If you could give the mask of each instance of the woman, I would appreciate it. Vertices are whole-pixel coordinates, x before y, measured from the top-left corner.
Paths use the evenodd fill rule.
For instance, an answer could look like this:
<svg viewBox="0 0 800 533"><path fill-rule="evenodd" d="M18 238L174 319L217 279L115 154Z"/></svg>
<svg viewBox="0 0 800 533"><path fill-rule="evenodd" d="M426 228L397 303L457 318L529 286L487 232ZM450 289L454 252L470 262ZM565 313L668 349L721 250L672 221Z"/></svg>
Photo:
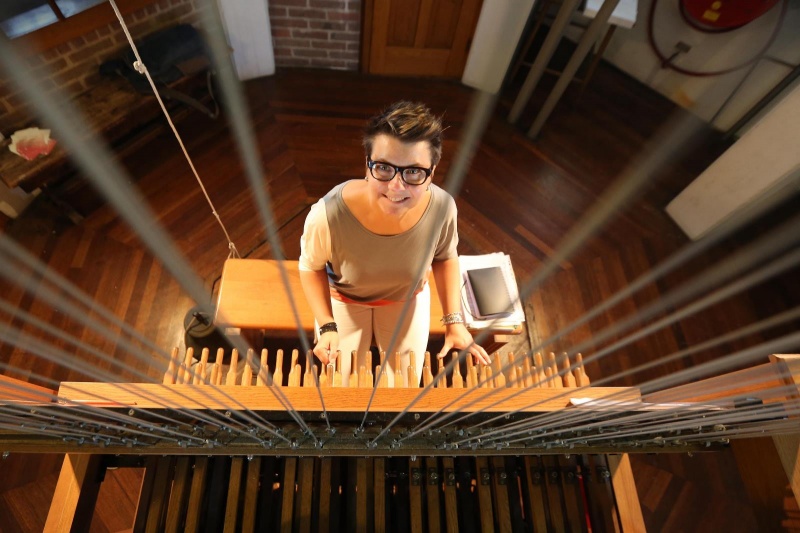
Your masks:
<svg viewBox="0 0 800 533"><path fill-rule="evenodd" d="M451 349L467 348L478 361L488 363L490 359L482 347L475 345L461 314L461 279L456 249L458 241L455 203L452 197L432 182L442 149L442 122L423 104L402 101L394 104L368 121L363 141L366 157L365 179L351 180L337 186L313 206L306 220L301 242L300 277L305 294L319 327L319 336L313 353L325 364L339 351L346 354L357 351L360 367L374 337L381 350L391 350L387 369L390 385L394 377L394 353L398 351L406 384L410 352L414 353L417 372L417 385L428 340L430 317L430 291L427 282L428 266L432 269L444 314L441 321L447 326L444 344L438 355L442 357ZM347 383L350 372L350 356L342 359L343 382ZM393 347L389 346L397 328L397 335Z"/></svg>

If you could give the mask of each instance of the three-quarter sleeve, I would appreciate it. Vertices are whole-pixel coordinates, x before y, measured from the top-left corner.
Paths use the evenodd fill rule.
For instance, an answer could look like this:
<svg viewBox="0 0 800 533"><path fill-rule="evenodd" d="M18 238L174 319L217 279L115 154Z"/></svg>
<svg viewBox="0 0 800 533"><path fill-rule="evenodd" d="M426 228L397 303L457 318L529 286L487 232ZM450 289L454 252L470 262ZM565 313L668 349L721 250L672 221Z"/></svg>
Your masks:
<svg viewBox="0 0 800 533"><path fill-rule="evenodd" d="M304 230L300 240L301 250L298 269L306 271L318 271L324 269L326 264L331 258L331 240L324 199L320 199L311 208L304 225Z"/></svg>

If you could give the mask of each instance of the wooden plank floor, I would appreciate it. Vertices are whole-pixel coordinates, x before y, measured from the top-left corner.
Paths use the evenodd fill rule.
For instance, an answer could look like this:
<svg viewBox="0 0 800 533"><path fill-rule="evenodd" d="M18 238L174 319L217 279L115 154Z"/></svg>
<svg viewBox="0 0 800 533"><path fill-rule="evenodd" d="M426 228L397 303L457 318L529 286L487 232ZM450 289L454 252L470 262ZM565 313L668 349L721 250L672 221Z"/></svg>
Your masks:
<svg viewBox="0 0 800 533"><path fill-rule="evenodd" d="M512 89L503 94L457 202L460 213L460 254L509 252L521 285L554 253L563 237L672 114L684 112L613 69L601 66L582 99L569 92L535 143L523 135L542 96L538 92L518 127L504 122L514 96ZM444 116L447 125L444 158L436 174L439 184L445 180L466 116L472 92L454 81L401 80L327 71L286 69L271 77L246 83L264 174L264 186L272 196L284 256L297 259L303 222L310 204L339 182L364 175L360 134L365 119L385 104L400 98L422 100ZM112 208L103 205L88 212L81 226L70 226L42 201L24 216L1 229L164 349L183 343L183 316L193 303ZM686 244L686 239L664 213L663 206L726 147L708 130L698 144L663 168L642 195L596 234L525 302L529 334L511 348L519 352L546 338ZM647 526L651 531L752 531L758 528L730 453L723 452L709 456L632 457L634 472ZM120 159L158 219L208 288L210 302L227 252L227 245L173 139L166 134ZM221 217L242 255L255 258L273 257L242 172L240 160L225 123L192 113L178 126ZM588 367L591 376L607 376L739 327L797 304L800 294L788 275L645 338ZM5 531L38 531L42 527L60 458L17 455L0 462L0 523ZM729 242L565 336L546 350L560 351L592 338L605 327L646 306L715 261L736 242ZM154 379L162 375L167 362L139 360L115 344L87 331L63 312L39 302L2 280L0 290L7 301L70 332ZM79 379L80 375L32 356L20 348L0 344L0 360L20 370L7 373L36 382L35 374L58 380ZM756 343L786 331L784 327L759 336L752 336L625 380L629 384L660 376ZM131 373L101 362L59 341L59 345L119 379L134 379ZM97 205L90 190L72 181L64 188L80 205ZM108 531L110 526L100 517L91 530ZM135 481L121 491L136 491Z"/></svg>

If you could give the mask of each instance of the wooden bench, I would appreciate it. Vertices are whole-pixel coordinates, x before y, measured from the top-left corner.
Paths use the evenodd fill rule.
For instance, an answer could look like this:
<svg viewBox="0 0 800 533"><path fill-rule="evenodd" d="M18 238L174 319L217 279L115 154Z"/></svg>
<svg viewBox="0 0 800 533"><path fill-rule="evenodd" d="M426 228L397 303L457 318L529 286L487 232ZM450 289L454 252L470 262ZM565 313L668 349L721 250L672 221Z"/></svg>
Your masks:
<svg viewBox="0 0 800 533"><path fill-rule="evenodd" d="M266 331L267 335L279 338L297 338L297 329L289 298L281 280L278 262L274 260L228 259L224 266L219 290L215 321L218 327ZM303 331L312 337L314 330L314 316L307 303L301 286L297 261L285 261L284 266L288 274L289 290L296 305ZM439 320L443 313L433 277L431 275L431 309L430 332L433 341L444 338L445 328ZM522 324L512 328L493 330L490 337L483 342L483 346L490 353L500 349L510 340L510 335L519 335L522 331ZM476 336L484 330L473 330L472 334Z"/></svg>

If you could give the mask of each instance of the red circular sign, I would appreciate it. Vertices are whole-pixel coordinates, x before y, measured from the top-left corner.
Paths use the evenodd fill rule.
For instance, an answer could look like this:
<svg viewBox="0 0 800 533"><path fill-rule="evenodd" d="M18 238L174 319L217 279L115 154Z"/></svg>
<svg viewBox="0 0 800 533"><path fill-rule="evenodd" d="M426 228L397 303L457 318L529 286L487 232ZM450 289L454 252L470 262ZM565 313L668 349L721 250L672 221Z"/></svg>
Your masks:
<svg viewBox="0 0 800 533"><path fill-rule="evenodd" d="M707 29L713 31L724 31L741 27L763 15L776 4L779 0L679 0L682 14L690 24L698 29Z"/></svg>

